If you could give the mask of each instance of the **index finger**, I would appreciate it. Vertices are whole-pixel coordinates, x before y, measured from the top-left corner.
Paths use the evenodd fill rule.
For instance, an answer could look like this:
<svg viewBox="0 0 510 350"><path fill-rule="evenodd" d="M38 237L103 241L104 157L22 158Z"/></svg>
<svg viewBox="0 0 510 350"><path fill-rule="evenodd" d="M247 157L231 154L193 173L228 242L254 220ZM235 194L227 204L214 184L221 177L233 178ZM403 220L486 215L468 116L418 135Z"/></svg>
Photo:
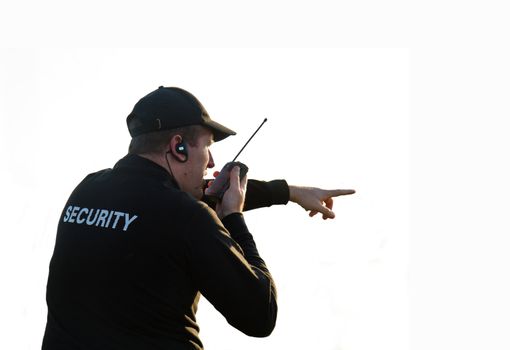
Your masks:
<svg viewBox="0 0 510 350"><path fill-rule="evenodd" d="M350 195L355 193L355 190L351 189L336 189L334 190L327 190L325 191L327 196L330 197L334 197L344 195Z"/></svg>
<svg viewBox="0 0 510 350"><path fill-rule="evenodd" d="M246 174L241 180L240 184L241 188L245 191L247 187L248 178Z"/></svg>
<svg viewBox="0 0 510 350"><path fill-rule="evenodd" d="M238 166L234 166L231 171L230 174L230 186L235 186L237 189L240 185L240 181L239 177L240 171L240 167Z"/></svg>

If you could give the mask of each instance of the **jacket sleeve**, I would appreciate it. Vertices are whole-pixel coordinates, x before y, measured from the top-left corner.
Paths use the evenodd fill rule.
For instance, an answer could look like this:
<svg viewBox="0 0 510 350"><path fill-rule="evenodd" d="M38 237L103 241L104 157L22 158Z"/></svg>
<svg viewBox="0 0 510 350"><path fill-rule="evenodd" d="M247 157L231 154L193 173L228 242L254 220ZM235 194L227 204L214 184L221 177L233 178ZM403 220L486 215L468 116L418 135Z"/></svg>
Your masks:
<svg viewBox="0 0 510 350"><path fill-rule="evenodd" d="M244 211L281 204L287 204L289 200L289 190L287 182L283 180L262 181L249 179L247 184L247 188L244 206ZM214 203L205 196L202 200L212 208L214 208Z"/></svg>
<svg viewBox="0 0 510 350"><path fill-rule="evenodd" d="M262 337L269 336L275 327L277 313L276 290L272 277L263 260L259 254L252 236L247 227L241 213L230 214L221 222L212 210L204 205L192 218L192 224L186 236L188 241L187 251L193 282L201 293L226 319L231 325L249 336Z"/></svg>
<svg viewBox="0 0 510 350"><path fill-rule="evenodd" d="M289 200L289 189L286 180L261 181L248 179L247 190L245 199L244 210L249 210L281 204L287 204Z"/></svg>

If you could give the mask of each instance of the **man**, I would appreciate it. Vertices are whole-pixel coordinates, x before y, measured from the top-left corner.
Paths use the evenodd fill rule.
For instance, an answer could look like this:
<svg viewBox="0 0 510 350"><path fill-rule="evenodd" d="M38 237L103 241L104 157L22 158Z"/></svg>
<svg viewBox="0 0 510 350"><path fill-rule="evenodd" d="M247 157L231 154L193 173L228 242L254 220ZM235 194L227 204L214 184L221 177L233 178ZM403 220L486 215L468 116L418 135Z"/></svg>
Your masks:
<svg viewBox="0 0 510 350"><path fill-rule="evenodd" d="M48 318L42 349L203 349L195 316L199 297L202 293L231 325L248 335L260 337L269 335L275 326L277 310L275 285L244 221L242 211L277 204L284 204L291 199L310 211L311 216L321 211L324 218L334 218L332 197L355 192L350 190L325 191L320 189L288 186L283 179L267 182L240 179L238 166L230 172L230 186L221 200L214 202L204 196L204 177L208 168L215 167L209 147L214 143L236 133L213 121L198 100L184 89L161 87L138 101L126 121L132 138L128 154L113 167L88 175L71 194L59 222L54 253L51 261L47 290Z"/></svg>

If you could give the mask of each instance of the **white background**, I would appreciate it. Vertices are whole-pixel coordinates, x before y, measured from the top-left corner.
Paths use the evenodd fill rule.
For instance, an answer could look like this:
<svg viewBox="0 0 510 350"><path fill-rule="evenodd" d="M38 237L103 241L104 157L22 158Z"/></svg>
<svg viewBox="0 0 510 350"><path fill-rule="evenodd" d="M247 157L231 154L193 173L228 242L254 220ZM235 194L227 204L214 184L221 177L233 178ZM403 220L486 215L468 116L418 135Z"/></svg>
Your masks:
<svg viewBox="0 0 510 350"><path fill-rule="evenodd" d="M219 314L202 302L198 315L207 349L265 348L386 349L509 349L510 304L508 199L509 195L508 134L510 62L508 13L501 1L470 2L434 1L418 4L402 1L261 1L250 4L225 0L207 4L198 2L96 3L5 1L0 5L0 37L3 49L0 58L1 205L0 268L2 284L1 349L38 349L45 324L44 287L59 213L68 193L87 172L110 165L126 151L128 136L123 120L137 99L161 84L186 87L200 98L212 116L239 132L238 136L213 146L218 165L228 160L265 116L270 120L243 155L253 178L284 178L295 184L356 188L358 194L335 201L337 219L330 222L310 218L295 204L246 214L248 222L280 288L280 316L273 336L262 340L248 338L229 327ZM258 47L252 50L84 50L54 49L66 47ZM261 48L302 48L297 50L265 50Z"/></svg>
<svg viewBox="0 0 510 350"><path fill-rule="evenodd" d="M325 222L317 217L311 219L297 204L247 213L247 221L278 284L280 304L278 327L270 338L262 340L250 339L231 328L215 310L204 302L198 314L204 342L211 349L306 347L368 349L376 346L390 349L405 349L407 329L407 245L408 145L407 140L408 58L406 49L256 49L234 50L219 49L129 50L48 50L9 51L10 69L6 73L8 84L4 115L10 115L3 138L4 150L17 146L5 155L8 166L4 174L8 184L5 211L12 212L6 219L9 233L2 257L6 274L14 287L8 291L10 298L24 303L6 303L14 330L7 336L16 339L29 330L33 336L24 338L32 348L39 345L45 321L44 288L59 215L69 193L86 173L112 165L125 154L129 140L125 118L137 100L161 84L186 88L198 96L213 118L238 131L238 135L211 147L218 169L235 155L265 116L268 122L239 159L251 166L250 176L259 179L285 178L290 184L319 186L326 188L356 188L357 195L340 198L335 202L336 220Z"/></svg>

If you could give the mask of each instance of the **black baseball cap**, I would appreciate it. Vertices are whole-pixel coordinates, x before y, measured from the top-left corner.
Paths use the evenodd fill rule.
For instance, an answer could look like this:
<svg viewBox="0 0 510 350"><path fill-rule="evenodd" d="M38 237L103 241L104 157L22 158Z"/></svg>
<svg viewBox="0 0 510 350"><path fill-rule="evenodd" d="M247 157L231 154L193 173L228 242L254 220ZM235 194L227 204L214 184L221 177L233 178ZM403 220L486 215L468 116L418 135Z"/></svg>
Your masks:
<svg viewBox="0 0 510 350"><path fill-rule="evenodd" d="M140 99L136 104L126 120L130 135L133 137L143 134L161 130L166 130L194 125L201 125L211 130L213 134L214 141L219 141L231 135L237 134L230 129L212 120L203 106L196 97L187 91L176 87L161 87Z"/></svg>

